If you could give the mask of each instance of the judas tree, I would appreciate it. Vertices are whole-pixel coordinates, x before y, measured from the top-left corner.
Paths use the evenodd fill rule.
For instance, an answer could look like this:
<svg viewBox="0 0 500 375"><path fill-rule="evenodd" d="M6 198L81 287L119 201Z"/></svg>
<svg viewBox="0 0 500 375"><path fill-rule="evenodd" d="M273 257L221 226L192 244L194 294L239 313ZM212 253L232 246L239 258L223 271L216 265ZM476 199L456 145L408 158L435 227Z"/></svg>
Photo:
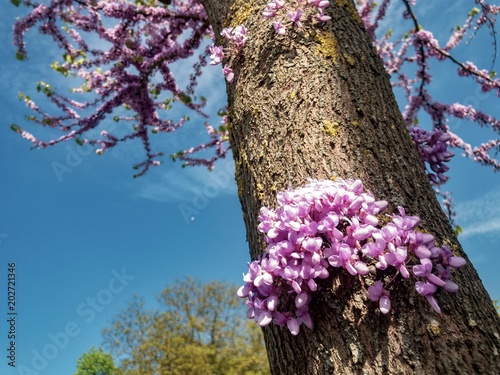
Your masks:
<svg viewBox="0 0 500 375"><path fill-rule="evenodd" d="M22 97L35 113L28 119L63 132L58 139L42 140L15 124L11 127L39 149L70 140L95 146L98 155L126 140L140 139L147 158L135 166L139 176L160 163L162 153L153 148L154 134L175 132L188 118L169 119L169 110L180 106L204 116L205 98L195 95L198 80L206 65L223 65L228 99L221 127L205 124L210 140L171 156L189 165L204 165L212 169L217 159L225 156L228 141L236 166L235 174L252 260L238 295L247 298L248 316L262 325L272 372L276 374L412 374L499 373L500 322L487 293L457 239L454 229L436 197L436 191L445 181L452 148L461 149L464 155L497 171L500 166L494 156L500 142L492 139L474 148L448 127L449 118L466 119L499 131L498 119L464 104L439 102L430 94L431 62L448 61L458 69L458 76L474 80L484 92L499 93L500 83L493 73L452 55L456 47L483 28L490 29L495 43L495 19L500 7L476 0L463 25L456 28L447 42L439 44L431 32L423 28L415 12L416 0L400 0L408 30L399 40L379 29L391 1L311 0L294 1L190 0L183 1L55 0L43 5L24 1L33 11L14 26L14 40L21 60L26 58L23 34L38 24L40 33L49 35L63 51L63 60L52 64L54 71L83 80L73 99L62 95L47 83L39 82L37 87L58 108L52 113L45 112L29 96ZM199 54L185 88L180 87L174 63ZM408 103L401 114L390 85L402 88ZM95 132L106 121L117 121L114 131ZM418 127L417 115L430 119L428 130ZM445 208L452 217L449 199L444 200Z"/></svg>

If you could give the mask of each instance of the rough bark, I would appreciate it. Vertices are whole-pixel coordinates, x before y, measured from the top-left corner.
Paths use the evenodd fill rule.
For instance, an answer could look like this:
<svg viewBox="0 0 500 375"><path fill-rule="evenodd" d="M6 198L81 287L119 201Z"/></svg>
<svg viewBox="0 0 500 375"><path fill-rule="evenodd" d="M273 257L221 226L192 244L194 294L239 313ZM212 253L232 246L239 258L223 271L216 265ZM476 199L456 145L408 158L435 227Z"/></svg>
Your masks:
<svg viewBox="0 0 500 375"><path fill-rule="evenodd" d="M275 206L275 192L302 185L310 178L326 179L335 176L361 179L377 198L388 200L391 210L402 204L408 214L422 217L421 228L433 234L439 243L447 243L459 254L466 257L435 197L404 124L389 82L389 78L364 29L351 0L330 1L329 13L333 18L331 23L320 25L305 24L303 29L289 29L287 36L276 36L271 26L261 15L267 1L203 0L217 36L221 27L245 23L250 38L242 53L232 63L236 80L228 86L231 144L236 166L236 176L251 255L255 259L265 248L262 235L257 230L257 217L261 206ZM267 350L273 374L500 374L500 320L471 262L453 277L461 287L457 294L443 293L436 295L443 312L439 316L407 282L391 290L392 312L386 316L379 313L375 305L365 297L365 285L345 272L339 272L324 282L311 305L315 328L311 331L304 327L296 338L285 328L271 326L264 328Z"/></svg>

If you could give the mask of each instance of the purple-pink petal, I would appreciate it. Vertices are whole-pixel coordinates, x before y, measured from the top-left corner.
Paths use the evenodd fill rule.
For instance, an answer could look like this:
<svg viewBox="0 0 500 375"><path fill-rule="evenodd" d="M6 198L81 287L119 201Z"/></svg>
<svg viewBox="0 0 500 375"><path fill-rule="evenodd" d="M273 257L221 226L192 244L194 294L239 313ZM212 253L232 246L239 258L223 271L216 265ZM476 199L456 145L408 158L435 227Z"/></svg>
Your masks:
<svg viewBox="0 0 500 375"><path fill-rule="evenodd" d="M429 281L435 285L441 287L445 287L446 283L446 282L437 276L433 274L429 274L427 277L428 281Z"/></svg>
<svg viewBox="0 0 500 375"><path fill-rule="evenodd" d="M383 314L387 314L390 311L391 307L391 302L389 297L385 295L381 297L379 301L379 306L380 310Z"/></svg>
<svg viewBox="0 0 500 375"><path fill-rule="evenodd" d="M428 302L435 311L439 314L441 313L441 310L434 296L430 295L426 295L425 297Z"/></svg>
<svg viewBox="0 0 500 375"><path fill-rule="evenodd" d="M449 265L454 268L460 268L466 265L466 261L464 258L455 256L453 256L449 258Z"/></svg>
<svg viewBox="0 0 500 375"><path fill-rule="evenodd" d="M262 327L266 326L271 323L272 319L272 313L269 311L264 311L260 313L260 314L257 321L260 326Z"/></svg>
<svg viewBox="0 0 500 375"><path fill-rule="evenodd" d="M287 322L287 327L292 334L293 335L298 335L300 329L299 324L295 318L289 318Z"/></svg>
<svg viewBox="0 0 500 375"><path fill-rule="evenodd" d="M452 292L456 292L459 290L459 286L454 282L453 281L448 279L448 280L445 281L445 285L444 287L447 291Z"/></svg>
<svg viewBox="0 0 500 375"><path fill-rule="evenodd" d="M427 296L431 295L436 292L437 288L434 284L426 282L422 282L418 281L420 282L416 282L415 287L418 293L422 295Z"/></svg>
<svg viewBox="0 0 500 375"><path fill-rule="evenodd" d="M367 295L369 299L375 302L378 301L383 294L383 290L384 291L382 282L379 280L377 281L376 281L374 285L370 286L367 291Z"/></svg>
<svg viewBox="0 0 500 375"><path fill-rule="evenodd" d="M299 309L307 305L310 297L309 297L308 293L302 292L297 295L295 299L295 306Z"/></svg>

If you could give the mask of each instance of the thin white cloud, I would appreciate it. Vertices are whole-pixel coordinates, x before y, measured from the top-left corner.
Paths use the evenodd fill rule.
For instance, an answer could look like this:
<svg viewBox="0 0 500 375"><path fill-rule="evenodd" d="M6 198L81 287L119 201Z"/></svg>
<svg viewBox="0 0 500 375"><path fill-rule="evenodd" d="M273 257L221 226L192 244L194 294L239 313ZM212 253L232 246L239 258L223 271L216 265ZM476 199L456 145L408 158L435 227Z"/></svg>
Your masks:
<svg viewBox="0 0 500 375"><path fill-rule="evenodd" d="M151 170L144 179L144 184L138 189L134 188L135 193L142 198L163 202L192 204L193 200L206 198L211 200L222 194L236 194L236 188L234 178L234 165L230 151L226 158L216 162L215 170L210 172L204 167L189 167L181 170L179 167L182 162L171 163L166 156L162 158L166 165ZM207 141L208 136L202 124L206 121L210 122L213 127L218 127L221 120L215 113L227 103L227 96L222 72L216 67L209 66L204 73L196 90L199 95L204 95L208 101L205 111L211 118L205 119L195 114L186 112L185 114L193 115L190 121L174 134L169 134L162 138L165 143L159 142L153 142L154 150L165 151L166 155L170 153L196 146ZM178 86L183 87L182 80L189 76L192 70L192 63L187 63L176 67L176 76L182 81ZM138 159L144 156L137 149L133 151ZM170 140L167 144L167 136ZM180 110L178 116L181 116Z"/></svg>
<svg viewBox="0 0 500 375"><path fill-rule="evenodd" d="M182 170L176 168L166 172L164 170L159 173L147 177L147 181L140 188L135 187L134 191L139 197L156 201L170 203L184 203L197 205L197 201L205 201L217 198L222 195L231 194L236 194L237 190L234 178L234 165L230 153L227 158L217 162L214 171L210 172L205 167L192 167Z"/></svg>
<svg viewBox="0 0 500 375"><path fill-rule="evenodd" d="M478 224L469 226L463 230L461 237L465 237L482 234L495 234L496 231L499 236L500 234L500 217L498 217L495 222L479 222Z"/></svg>
<svg viewBox="0 0 500 375"><path fill-rule="evenodd" d="M482 235L486 234L500 237L500 186L479 198L461 203L457 205L458 221L463 230L463 231L459 237L464 238L476 235Z"/></svg>

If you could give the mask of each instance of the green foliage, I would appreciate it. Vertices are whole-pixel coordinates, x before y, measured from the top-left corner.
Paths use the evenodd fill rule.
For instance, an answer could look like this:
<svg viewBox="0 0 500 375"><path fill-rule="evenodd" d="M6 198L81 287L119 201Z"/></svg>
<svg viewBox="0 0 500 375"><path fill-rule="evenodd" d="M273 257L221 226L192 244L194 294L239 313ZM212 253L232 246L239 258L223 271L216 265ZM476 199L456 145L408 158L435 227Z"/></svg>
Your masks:
<svg viewBox="0 0 500 375"><path fill-rule="evenodd" d="M22 131L21 127L18 125L13 123L13 124L10 125L10 129L13 130L13 131L18 133Z"/></svg>
<svg viewBox="0 0 500 375"><path fill-rule="evenodd" d="M179 151L173 154L171 154L171 157L172 161L176 161L177 158L183 156L184 154L184 152L183 151Z"/></svg>
<svg viewBox="0 0 500 375"><path fill-rule="evenodd" d="M178 95L179 100L183 103L187 105L188 105L192 103L192 98L184 93L182 92L181 91Z"/></svg>
<svg viewBox="0 0 500 375"><path fill-rule="evenodd" d="M226 109L220 109L219 111L218 109L217 115L221 117L229 115L228 114L228 113Z"/></svg>
<svg viewBox="0 0 500 375"><path fill-rule="evenodd" d="M60 73L64 76L67 77L68 75L68 69L61 65L60 64L59 62L55 61L49 66L53 69L53 70Z"/></svg>
<svg viewBox="0 0 500 375"><path fill-rule="evenodd" d="M38 81L37 83L37 87L36 88L38 92L43 92L45 95L50 96L52 95L52 90L50 85L42 81Z"/></svg>
<svg viewBox="0 0 500 375"><path fill-rule="evenodd" d="M174 107L170 104L175 100L173 98L169 98L165 100L163 104L164 105L164 109L167 110L173 109L171 108Z"/></svg>
<svg viewBox="0 0 500 375"><path fill-rule="evenodd" d="M118 367L121 375L153 374L158 375L266 375L270 373L261 330L255 323L246 321L244 308L235 294L236 286L215 281L204 284L191 278L185 278L164 289L159 296L161 308L152 310L145 309L143 297L135 296L125 309L113 317L110 327L103 331L104 343L120 362Z"/></svg>
<svg viewBox="0 0 500 375"><path fill-rule="evenodd" d="M500 317L500 305L498 300L493 300L493 304L496 309L497 312Z"/></svg>
<svg viewBox="0 0 500 375"><path fill-rule="evenodd" d="M30 97L26 95L25 96L22 92L18 92L18 96L19 100L27 101L30 100Z"/></svg>
<svg viewBox="0 0 500 375"><path fill-rule="evenodd" d="M88 352L82 354L77 361L77 369L75 375L117 375L118 373L111 355L100 348L98 349L91 347Z"/></svg>
<svg viewBox="0 0 500 375"><path fill-rule="evenodd" d="M480 13L480 10L476 7L474 7L468 14L468 16L475 16Z"/></svg>

